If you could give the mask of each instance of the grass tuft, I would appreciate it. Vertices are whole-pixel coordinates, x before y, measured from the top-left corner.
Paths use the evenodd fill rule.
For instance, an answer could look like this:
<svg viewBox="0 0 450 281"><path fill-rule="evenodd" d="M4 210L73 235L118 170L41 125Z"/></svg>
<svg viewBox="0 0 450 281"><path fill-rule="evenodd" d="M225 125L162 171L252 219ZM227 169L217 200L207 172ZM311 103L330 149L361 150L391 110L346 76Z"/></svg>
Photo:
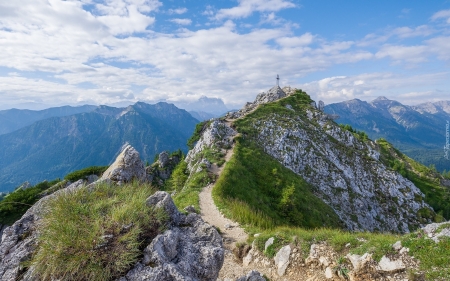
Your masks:
<svg viewBox="0 0 450 281"><path fill-rule="evenodd" d="M133 265L141 254L141 250L161 231L166 219L164 213L146 206L145 200L156 191L150 185L142 185L137 182L120 187L103 184L97 186L92 190L84 188L71 192L63 193L49 201L39 226L38 249L31 262L36 277L40 280L111 280L119 277Z"/></svg>

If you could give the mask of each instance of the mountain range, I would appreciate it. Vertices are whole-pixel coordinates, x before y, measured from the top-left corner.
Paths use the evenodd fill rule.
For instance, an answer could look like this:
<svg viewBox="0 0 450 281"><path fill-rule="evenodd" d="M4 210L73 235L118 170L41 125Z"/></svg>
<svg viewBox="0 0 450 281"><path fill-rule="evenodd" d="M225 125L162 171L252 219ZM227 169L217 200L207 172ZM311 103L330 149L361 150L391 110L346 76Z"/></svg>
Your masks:
<svg viewBox="0 0 450 281"><path fill-rule="evenodd" d="M429 102L413 106L405 105L397 101L391 100L384 97L380 97L370 102L362 101L357 99L326 105L324 111L330 114L336 114L341 117L336 122L351 125L354 129L365 131L371 139L384 138L405 154L414 159L426 165L434 165L439 171L450 170L450 161L444 158L444 148L446 141L445 137L446 131L446 124L450 119L450 101Z"/></svg>
<svg viewBox="0 0 450 281"><path fill-rule="evenodd" d="M80 113L89 112L97 108L98 106L90 105L77 106L79 107L66 106L50 108L42 110L13 109L3 110L0 111L0 135L9 133L29 125L33 124L34 122L52 117L58 117L67 116Z"/></svg>
<svg viewBox="0 0 450 281"><path fill-rule="evenodd" d="M61 177L72 171L94 165L107 165L125 142L134 146L139 152L144 160L152 162L156 154L164 150L173 151L179 149L187 151L186 141L192 133L198 120L194 118L186 111L178 108L172 104L160 103L153 105L139 102L124 108L117 108L105 106L94 107L88 106L77 108L65 108L67 116L55 116L37 121L27 126L6 134L0 135L0 191L9 191L26 181L34 184L41 181ZM59 110L49 110L32 116L36 119ZM70 110L86 111L76 114L67 114ZM24 123L16 122L16 126Z"/></svg>

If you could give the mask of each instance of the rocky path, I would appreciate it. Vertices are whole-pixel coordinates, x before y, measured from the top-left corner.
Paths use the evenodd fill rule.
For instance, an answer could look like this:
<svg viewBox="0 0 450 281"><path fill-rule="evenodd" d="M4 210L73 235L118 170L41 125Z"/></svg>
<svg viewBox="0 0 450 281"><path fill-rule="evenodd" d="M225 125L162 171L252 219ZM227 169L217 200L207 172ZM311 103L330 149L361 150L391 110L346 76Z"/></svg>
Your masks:
<svg viewBox="0 0 450 281"><path fill-rule="evenodd" d="M205 187L200 194L200 203L201 215L203 220L216 227L219 228L222 233L224 240L225 245L228 250L232 250L237 242L245 242L247 239L247 235L243 229L235 222L229 219L224 217L219 211L215 205L212 196L212 190L215 184L212 184ZM214 163L209 170L214 173L219 177L224 167L218 167ZM227 161L231 158L233 149L228 149L225 159Z"/></svg>

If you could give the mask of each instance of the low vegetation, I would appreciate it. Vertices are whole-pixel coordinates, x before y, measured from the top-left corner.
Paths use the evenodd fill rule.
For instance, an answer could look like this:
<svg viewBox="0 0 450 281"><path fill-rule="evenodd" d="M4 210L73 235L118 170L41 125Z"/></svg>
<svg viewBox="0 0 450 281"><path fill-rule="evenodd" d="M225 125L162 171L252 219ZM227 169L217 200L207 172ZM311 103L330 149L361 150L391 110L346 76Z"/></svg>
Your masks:
<svg viewBox="0 0 450 281"><path fill-rule="evenodd" d="M252 138L255 134L252 123L260 117L273 113L279 113L291 115L299 115L295 111L303 111L311 102L310 97L301 91L289 97L276 102L262 105L254 112L239 120L235 124L238 131L242 136L235 138L235 146L233 156L225 167L213 190L213 196L216 204L230 217L247 226L265 229L280 226L290 226L310 228L325 227L341 228L344 226L334 211L314 194L314 188L293 172L268 155L259 147ZM285 108L289 104L291 109Z"/></svg>
<svg viewBox="0 0 450 281"><path fill-rule="evenodd" d="M375 261L379 262L382 256L394 254L392 246L396 241L401 241L403 246L410 249L409 255L414 257L420 261L418 272L424 272L426 280L450 280L450 269L447 264L450 264L450 238L442 239L438 244L428 238L420 231L415 233L404 235L381 233L359 232L351 232L340 230L323 228L311 230L307 230L302 228L282 227L276 229L262 231L256 239L256 245L260 251L265 253L266 256L273 257L280 248L286 244L290 244L300 249L304 259L308 256L311 245L320 241L326 241L342 257L346 256L348 253L361 255L365 253L371 253ZM265 243L270 237L274 237L274 244L264 251ZM415 275L415 271L412 271L412 275Z"/></svg>
<svg viewBox="0 0 450 281"><path fill-rule="evenodd" d="M416 185L425 195L424 201L432 207L437 214L434 218L435 222L440 222L446 219L450 219L450 188L444 186L440 183L443 177L434 169L421 164L408 157L395 148L388 142L384 139L379 139L375 142L379 145L381 154L380 160L386 165L397 171Z"/></svg>
<svg viewBox="0 0 450 281"><path fill-rule="evenodd" d="M93 175L100 176L107 170L108 166L92 166L79 170L75 171L66 175L64 178L65 179L72 182L78 181L78 180L87 178L88 176Z"/></svg>
<svg viewBox="0 0 450 281"><path fill-rule="evenodd" d="M31 187L24 189L20 188L7 195L0 203L0 224L5 225L9 225L13 224L16 220L20 219L30 207L40 199L40 194L52 186L58 183L61 180L57 179L49 182L44 181Z"/></svg>
<svg viewBox="0 0 450 281"><path fill-rule="evenodd" d="M156 191L150 186L135 182L124 186L111 186L104 184L99 185L92 189L82 188L72 192L66 192L49 201L48 208L44 214L39 227L38 248L30 264L35 268L34 273L39 280L112 280L118 278L136 262L141 254L142 249L161 231L165 224L165 214L145 205L145 200Z"/></svg>

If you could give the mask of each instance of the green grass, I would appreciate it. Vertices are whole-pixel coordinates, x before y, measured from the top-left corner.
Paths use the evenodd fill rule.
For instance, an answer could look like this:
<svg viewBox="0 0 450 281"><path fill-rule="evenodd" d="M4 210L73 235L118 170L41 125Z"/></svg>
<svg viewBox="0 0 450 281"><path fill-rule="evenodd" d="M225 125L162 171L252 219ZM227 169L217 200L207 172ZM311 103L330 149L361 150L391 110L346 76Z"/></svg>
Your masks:
<svg viewBox="0 0 450 281"><path fill-rule="evenodd" d="M419 232L419 233L412 234L405 237L402 242L402 246L410 248L409 254L419 260L420 260L420 270L425 272L425 276L427 280L450 280L450 238L442 239L437 243L430 239L427 239L423 233Z"/></svg>
<svg viewBox="0 0 450 281"><path fill-rule="evenodd" d="M388 142L384 139L379 139L376 141L380 148L381 156L380 160L387 166L397 171L412 182L426 195L424 201L432 207L437 214L438 215L431 214L432 218L433 219L438 222L443 221L443 218L450 219L450 188L440 185L440 180L442 176L434 170L419 163L408 157L396 149Z"/></svg>
<svg viewBox="0 0 450 281"><path fill-rule="evenodd" d="M225 167L213 190L213 197L218 207L231 218L243 224L264 229L282 225L299 226L310 228L323 227L325 226L339 228L343 227L338 217L331 208L313 194L313 187L307 183L300 177L282 165L248 140L240 137L236 139L233 156Z"/></svg>
<svg viewBox="0 0 450 281"><path fill-rule="evenodd" d="M134 183L119 187L102 184L89 191L86 187L75 191L62 193L49 201L39 226L38 248L30 263L35 269L34 274L40 280L111 280L119 277L131 267L138 259L144 247L160 232L165 220L165 214L161 211L157 211L145 205L145 200L156 191L151 186Z"/></svg>
<svg viewBox="0 0 450 281"><path fill-rule="evenodd" d="M183 210L187 206L193 205L196 210L200 210L199 201L199 195L203 188L208 185L211 181L211 176L204 168L202 171L194 174L186 181L185 185L181 191L176 193L173 199L175 204L179 210Z"/></svg>
<svg viewBox="0 0 450 281"><path fill-rule="evenodd" d="M273 255L284 245L291 244L299 248L304 258L308 256L312 244L325 241L336 250L336 252L345 255L348 253L359 254L361 255L367 252L372 253L375 260L379 261L382 256L393 251L392 246L396 241L400 240L401 236L392 234L387 234L364 232L352 232L336 229L325 228L309 229L290 227L280 227L275 229L263 231L256 239L256 246L263 253L265 242L271 237L275 237L272 249L268 249L265 254L269 257ZM349 243L351 247L344 247Z"/></svg>
<svg viewBox="0 0 450 281"><path fill-rule="evenodd" d="M40 194L44 191L48 189L59 182L59 179L52 181L44 181L32 187L25 189L19 189L7 195L0 203L0 224L7 225L12 225L16 221L21 218L30 207L40 199Z"/></svg>
<svg viewBox="0 0 450 281"><path fill-rule="evenodd" d="M64 178L65 179L72 182L79 181L77 180L84 179L90 175L94 175L101 176L108 168L108 166L92 166L79 170L75 171L66 175Z"/></svg>

